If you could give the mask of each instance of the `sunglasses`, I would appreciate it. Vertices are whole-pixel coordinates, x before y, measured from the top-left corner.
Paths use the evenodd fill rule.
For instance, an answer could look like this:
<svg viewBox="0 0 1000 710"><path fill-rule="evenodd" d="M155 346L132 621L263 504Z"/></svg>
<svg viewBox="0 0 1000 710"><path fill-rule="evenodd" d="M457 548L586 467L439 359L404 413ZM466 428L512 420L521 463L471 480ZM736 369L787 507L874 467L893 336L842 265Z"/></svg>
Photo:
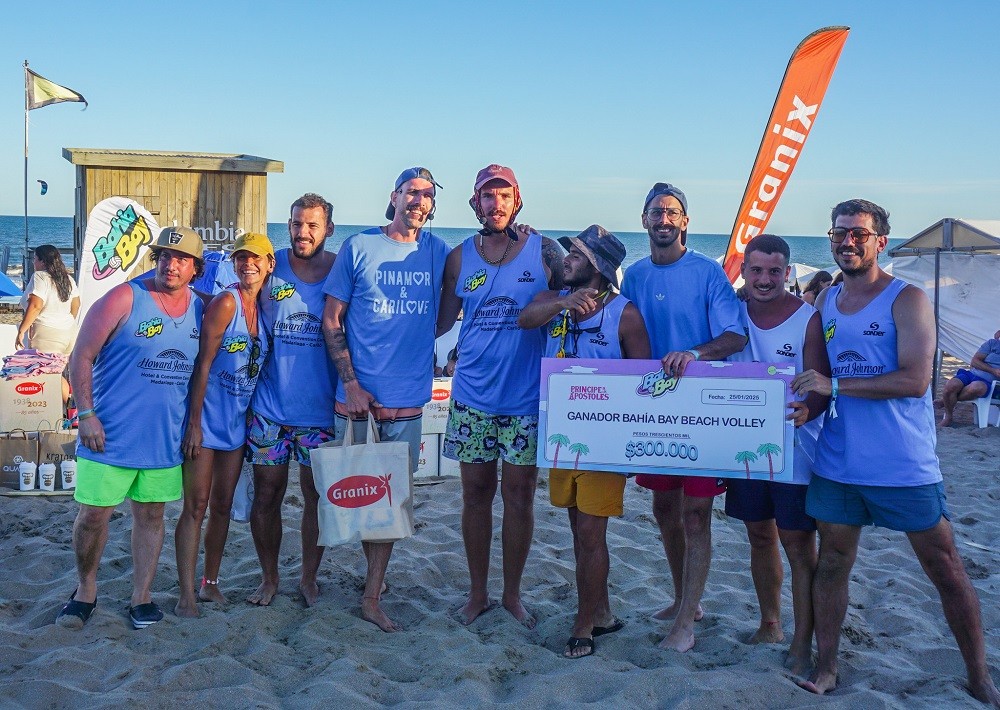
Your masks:
<svg viewBox="0 0 1000 710"><path fill-rule="evenodd" d="M252 379L258 376L260 369L260 365L258 361L261 355L261 342L259 337L255 336L252 339L252 346L250 352L250 360L247 367L248 376Z"/></svg>
<svg viewBox="0 0 1000 710"><path fill-rule="evenodd" d="M839 244L844 242L848 234L856 244L863 244L867 242L870 237L877 237L879 235L862 227L856 227L852 228L834 228L828 231L828 235L832 243Z"/></svg>

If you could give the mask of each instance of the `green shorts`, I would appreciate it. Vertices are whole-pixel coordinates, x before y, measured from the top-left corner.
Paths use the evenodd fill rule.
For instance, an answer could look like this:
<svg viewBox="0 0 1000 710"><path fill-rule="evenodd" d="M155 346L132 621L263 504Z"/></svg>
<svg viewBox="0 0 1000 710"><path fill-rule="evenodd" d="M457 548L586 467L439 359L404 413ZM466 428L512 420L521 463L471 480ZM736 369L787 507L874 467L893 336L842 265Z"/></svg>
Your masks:
<svg viewBox="0 0 1000 710"><path fill-rule="evenodd" d="M182 466L178 465L166 468L148 469L125 468L81 458L77 459L77 483L74 498L77 502L97 507L113 507L123 502L126 497L138 503L154 503L175 501L181 498L183 489Z"/></svg>

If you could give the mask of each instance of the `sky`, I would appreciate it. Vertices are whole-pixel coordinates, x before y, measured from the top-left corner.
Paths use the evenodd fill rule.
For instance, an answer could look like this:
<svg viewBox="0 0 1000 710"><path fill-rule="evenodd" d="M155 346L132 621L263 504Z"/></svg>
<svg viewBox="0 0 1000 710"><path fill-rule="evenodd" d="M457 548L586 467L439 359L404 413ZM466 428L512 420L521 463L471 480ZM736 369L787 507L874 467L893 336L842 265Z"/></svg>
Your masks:
<svg viewBox="0 0 1000 710"><path fill-rule="evenodd" d="M852 29L801 158L767 227L782 235L823 235L834 203L853 197L869 198L891 211L892 237L909 237L943 217L1000 218L1000 3L996 1L702 2L397 2L197 2L147 3L106 0L100 4L52 0L44 4L3 4L0 40L0 214L23 214L23 60L44 77L82 93L91 105L64 103L30 111L29 212L34 215L71 216L75 168L60 155L63 147L243 153L284 161L284 171L268 177L268 220L285 221L289 204L304 192L319 192L333 203L338 224L378 224L399 171L416 164L430 168L440 185L436 226L475 226L468 200L476 172L492 161L511 166L519 179L525 206L519 219L541 229L582 230L593 222L618 231L639 231L643 197L654 182L667 180L685 190L694 233L729 233L786 64L796 45L813 30L834 24ZM48 195L38 195L37 178L48 181Z"/></svg>

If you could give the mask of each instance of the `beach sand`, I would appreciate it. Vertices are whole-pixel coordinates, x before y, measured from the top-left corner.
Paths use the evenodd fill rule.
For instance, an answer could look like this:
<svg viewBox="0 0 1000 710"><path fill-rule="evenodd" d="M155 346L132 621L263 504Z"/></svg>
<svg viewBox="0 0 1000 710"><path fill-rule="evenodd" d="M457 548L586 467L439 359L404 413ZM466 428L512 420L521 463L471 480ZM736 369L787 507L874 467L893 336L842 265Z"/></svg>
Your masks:
<svg viewBox="0 0 1000 710"><path fill-rule="evenodd" d="M148 706L309 707L431 704L446 707L506 704L534 707L605 703L631 707L773 708L980 707L963 689L964 667L931 584L924 577L903 535L871 527L863 532L841 644L839 689L822 700L801 690L783 669L784 645L749 646L745 641L757 627L756 601L748 565L749 548L743 526L724 517L722 496L716 500L713 525L714 558L703 601L706 617L696 625L697 645L683 656L656 648L667 627L649 617L671 600L669 574L646 492L629 484L624 517L609 522L611 602L626 628L597 640L596 656L575 661L561 658L576 607L571 539L565 513L549 506L545 484L537 491L535 540L524 576L524 601L540 622L529 632L498 607L465 628L456 619L468 581L460 532L461 485L456 481L418 488L415 496L416 536L395 545L383 606L406 630L388 635L358 617L365 564L358 545L328 550L319 575L323 594L316 608L305 609L298 594L300 493L294 468L286 502L281 591L269 608L256 608L243 601L260 580L248 525L233 523L221 575L230 605L202 604L203 617L193 621L173 616L177 587L172 535L181 504L167 505L167 535L152 596L168 614L163 621L143 631L132 631L124 612L130 592L129 514L124 506L115 513L99 575L99 607L82 632L54 626L55 616L76 585L70 533L77 506L67 497L3 497L0 542L3 566L0 592L0 705L6 707L116 707L134 703ZM938 449L959 549L982 601L989 662L996 681L1000 662L1000 490L996 490L1000 428L975 429L964 404L955 427L940 433ZM500 597L499 502L490 591ZM785 634L792 635L787 570L783 602Z"/></svg>

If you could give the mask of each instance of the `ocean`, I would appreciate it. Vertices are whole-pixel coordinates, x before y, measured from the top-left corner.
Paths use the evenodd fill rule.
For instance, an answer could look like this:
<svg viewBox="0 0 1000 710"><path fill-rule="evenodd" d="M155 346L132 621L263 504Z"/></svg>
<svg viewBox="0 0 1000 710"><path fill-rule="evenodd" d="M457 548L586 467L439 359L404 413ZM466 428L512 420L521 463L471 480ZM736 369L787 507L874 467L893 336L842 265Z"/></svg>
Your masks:
<svg viewBox="0 0 1000 710"><path fill-rule="evenodd" d="M73 219L69 217L29 217L29 246L47 243L63 248L72 248ZM785 236L791 250L791 261L829 270L835 267L826 235L821 237L809 236ZM24 241L24 216L0 216L0 248L8 244L11 248L11 265L18 264ZM724 254L730 236L721 234L693 234L689 235L688 246L714 259ZM644 232L615 232L627 249L625 267L648 255L648 235ZM456 246L477 230L473 227L453 228L433 227L432 231L452 246ZM337 225L331 241L333 250L338 251L341 243L349 236L368 227L357 225ZM288 245L288 236L286 223L268 223L268 235L277 248ZM549 237L573 236L579 232L560 230L546 230L540 227L540 231ZM902 243L904 239L890 239L890 248Z"/></svg>

